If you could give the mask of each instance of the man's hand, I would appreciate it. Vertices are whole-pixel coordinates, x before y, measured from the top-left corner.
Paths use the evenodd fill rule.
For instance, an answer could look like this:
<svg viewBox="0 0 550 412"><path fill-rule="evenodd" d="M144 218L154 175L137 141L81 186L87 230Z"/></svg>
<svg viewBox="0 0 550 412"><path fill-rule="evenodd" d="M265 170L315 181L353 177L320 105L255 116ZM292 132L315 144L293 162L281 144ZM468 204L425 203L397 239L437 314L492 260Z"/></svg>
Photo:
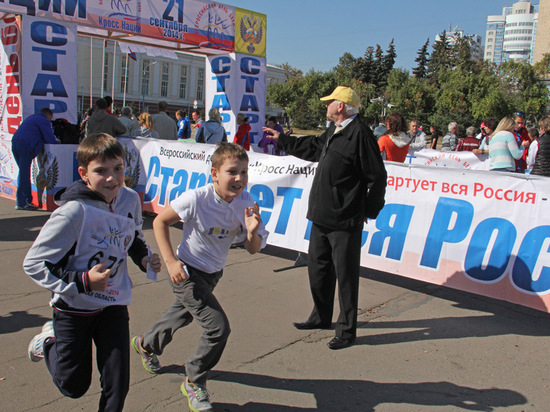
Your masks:
<svg viewBox="0 0 550 412"><path fill-rule="evenodd" d="M147 264L150 264L152 270L157 273L160 272L161 268L161 262L160 258L158 254L152 254L154 255L144 257L141 262L143 267L147 268Z"/></svg>
<svg viewBox="0 0 550 412"><path fill-rule="evenodd" d="M245 209L245 222L248 234L255 234L257 231L261 223L260 210L257 202L254 202L254 206Z"/></svg>
<svg viewBox="0 0 550 412"><path fill-rule="evenodd" d="M166 266L171 280L174 284L178 284L183 282L190 277L184 263L178 259L179 260L175 260L168 262L166 262Z"/></svg>
<svg viewBox="0 0 550 412"><path fill-rule="evenodd" d="M103 269L109 261L104 261L94 266L89 270L88 274L89 286L91 290L98 291L104 291L108 283L110 275L112 274L112 269Z"/></svg>
<svg viewBox="0 0 550 412"><path fill-rule="evenodd" d="M272 139L276 140L279 138L280 134L277 130L270 128L266 127L262 127L263 131L268 133L271 137Z"/></svg>

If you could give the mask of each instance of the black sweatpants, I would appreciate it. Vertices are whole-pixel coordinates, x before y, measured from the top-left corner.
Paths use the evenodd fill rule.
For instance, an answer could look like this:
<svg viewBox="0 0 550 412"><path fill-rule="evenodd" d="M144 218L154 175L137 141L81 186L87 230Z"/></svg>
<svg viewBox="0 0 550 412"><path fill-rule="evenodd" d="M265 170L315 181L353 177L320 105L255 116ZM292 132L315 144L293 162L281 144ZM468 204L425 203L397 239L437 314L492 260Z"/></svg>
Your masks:
<svg viewBox="0 0 550 412"><path fill-rule="evenodd" d="M97 314L86 316L72 315L54 310L54 324L55 338L47 341L44 346L44 351L46 364L55 384L63 395L73 398L78 398L84 395L90 386L92 373L92 340L96 347L96 355L102 391L99 406L99 411L122 411L125 399L129 389L129 319L127 306L109 306Z"/></svg>

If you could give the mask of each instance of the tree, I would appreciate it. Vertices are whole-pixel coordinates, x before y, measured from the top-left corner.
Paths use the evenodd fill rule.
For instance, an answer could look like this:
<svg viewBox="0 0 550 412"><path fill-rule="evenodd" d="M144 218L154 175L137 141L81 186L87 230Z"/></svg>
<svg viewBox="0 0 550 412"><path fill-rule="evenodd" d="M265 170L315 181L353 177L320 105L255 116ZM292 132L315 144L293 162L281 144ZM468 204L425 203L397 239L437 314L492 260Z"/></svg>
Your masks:
<svg viewBox="0 0 550 412"><path fill-rule="evenodd" d="M383 58L383 63L384 83L388 82L387 81L387 79L394 66L396 57L397 55L395 49L394 40L392 37L392 39L387 50L386 49L386 54Z"/></svg>
<svg viewBox="0 0 550 412"><path fill-rule="evenodd" d="M418 79L422 79L426 77L427 73L427 67L429 59L428 58L429 55L428 51L429 41L429 37L425 43L418 51L418 55L415 61L417 65L413 70L414 77Z"/></svg>
<svg viewBox="0 0 550 412"><path fill-rule="evenodd" d="M436 83L440 82L439 76L444 75L447 70L452 66L451 59L450 46L446 34L444 30L439 39L434 42L433 49L427 67L427 75L430 80Z"/></svg>
<svg viewBox="0 0 550 412"><path fill-rule="evenodd" d="M339 64L332 69L333 74L334 73L336 80L337 84L343 84L350 83L352 79L356 77L356 73L357 61L360 59L355 59L350 53L346 52L341 56L339 60Z"/></svg>
<svg viewBox="0 0 550 412"><path fill-rule="evenodd" d="M373 83L373 76L375 64L374 57L374 48L370 45L366 50L363 57L358 58L355 64L354 69L355 75L352 77L366 84Z"/></svg>

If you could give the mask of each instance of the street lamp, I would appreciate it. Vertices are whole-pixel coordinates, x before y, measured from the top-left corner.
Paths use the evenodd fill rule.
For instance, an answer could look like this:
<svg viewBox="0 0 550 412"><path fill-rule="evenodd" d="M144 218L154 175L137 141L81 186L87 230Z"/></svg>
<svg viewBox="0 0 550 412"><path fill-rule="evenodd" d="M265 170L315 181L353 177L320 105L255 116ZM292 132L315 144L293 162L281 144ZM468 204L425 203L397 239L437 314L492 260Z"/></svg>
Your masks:
<svg viewBox="0 0 550 412"><path fill-rule="evenodd" d="M385 117L386 115L386 107L391 109L392 108L396 108L397 106L390 103L385 103L385 98L381 96L376 98L370 99L370 102L375 103L381 103L382 108L381 111L381 117Z"/></svg>
<svg viewBox="0 0 550 412"><path fill-rule="evenodd" d="M150 66L154 65L158 62L154 61L147 64L142 67L142 72L141 70L142 76L141 77L142 85L141 83L142 95L140 111L143 112L144 106L144 96L145 94L143 84L144 76L146 71L147 71L148 79L149 82L149 74L150 74L148 70Z"/></svg>

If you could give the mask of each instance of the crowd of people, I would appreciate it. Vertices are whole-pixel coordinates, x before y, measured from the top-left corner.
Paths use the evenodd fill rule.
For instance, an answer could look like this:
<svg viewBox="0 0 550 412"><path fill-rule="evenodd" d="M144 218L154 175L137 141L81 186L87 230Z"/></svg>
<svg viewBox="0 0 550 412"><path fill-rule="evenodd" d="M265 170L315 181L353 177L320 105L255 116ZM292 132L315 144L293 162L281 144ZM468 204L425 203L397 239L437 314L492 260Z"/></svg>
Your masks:
<svg viewBox="0 0 550 412"><path fill-rule="evenodd" d="M212 156L211 175L213 183L183 193L169 203L153 221L153 228L160 255L152 253L143 236L141 203L138 194L124 186L124 149L115 136L128 135L145 138L186 139L191 135L191 121L183 111L176 111L177 122L168 115L166 102L160 102L158 114L141 113L135 120L130 108L123 108L120 117L111 114L106 99L98 99L93 110L83 122L85 137L77 148L78 172L81 179L56 193L55 198L60 206L45 224L26 257L23 268L36 283L52 292L53 320L46 323L29 344L28 353L32 361L44 360L56 386L65 396L79 398L89 389L92 373L92 349L94 343L101 382L100 410L121 411L129 388L129 361L130 345L139 356L145 369L152 374L161 372L159 357L179 329L196 320L202 331L196 351L186 362L186 376L180 387L192 410L213 410L206 387L209 372L218 362L228 341L230 330L228 318L213 292L222 275L230 246L240 241L251 255L265 247L268 235L258 205L247 191L251 127L245 114L239 112L234 142L229 144L219 111L211 108L205 123L198 112L192 113L196 142L218 145ZM369 219L375 219L385 203L387 174L383 160L403 162L411 149L439 148L443 151L470 151L477 154L489 154L492 171L522 171L531 167L531 174L550 176L549 116L540 120L537 128L525 129L525 116L521 113L499 120L488 118L482 124L478 135L474 126L468 127L462 138L456 121L451 123L439 146L437 130L432 125L429 138L416 120L406 121L400 113L392 113L372 130L359 116L360 99L350 87L338 86L330 95L320 98L325 102L329 124L323 134L298 137L285 133L275 118L268 119L259 147L266 153L281 151L318 164L310 191L307 218L312 222L308 254L308 271L313 308L306 320L292 323L299 330L328 329L332 327L336 285L340 310L328 348L336 351L352 346L357 338L359 275L363 224ZM129 256L142 271L155 278L161 268L161 255L166 267L175 301L149 330L130 339L127 307L131 299L131 284L126 263ZM51 128L52 111L44 108L40 113L27 117L13 137L13 151L20 168L26 167L43 145L57 140ZM183 220L182 240L176 250L171 242L169 227ZM17 196L17 208L32 207L25 182ZM20 180L29 177L21 169ZM106 242L115 233L118 240Z"/></svg>
<svg viewBox="0 0 550 412"><path fill-rule="evenodd" d="M447 134L443 135L439 144L439 134L435 126L430 126L430 138L416 120L411 120L408 124L403 116L399 112L394 112L378 122L377 126L372 128L384 160L399 162L404 162L410 150L437 149L444 152L455 151L469 151L477 155L488 155L490 160L489 166L490 170L525 173L550 176L550 159L548 155L550 150L547 146L548 137L546 133L550 128L550 117L545 117L538 122L538 127L526 128L526 115L521 112L516 112L513 117L504 117L500 121L494 118L487 118L481 123L478 134L476 126L468 126L462 136L457 122L449 122Z"/></svg>

